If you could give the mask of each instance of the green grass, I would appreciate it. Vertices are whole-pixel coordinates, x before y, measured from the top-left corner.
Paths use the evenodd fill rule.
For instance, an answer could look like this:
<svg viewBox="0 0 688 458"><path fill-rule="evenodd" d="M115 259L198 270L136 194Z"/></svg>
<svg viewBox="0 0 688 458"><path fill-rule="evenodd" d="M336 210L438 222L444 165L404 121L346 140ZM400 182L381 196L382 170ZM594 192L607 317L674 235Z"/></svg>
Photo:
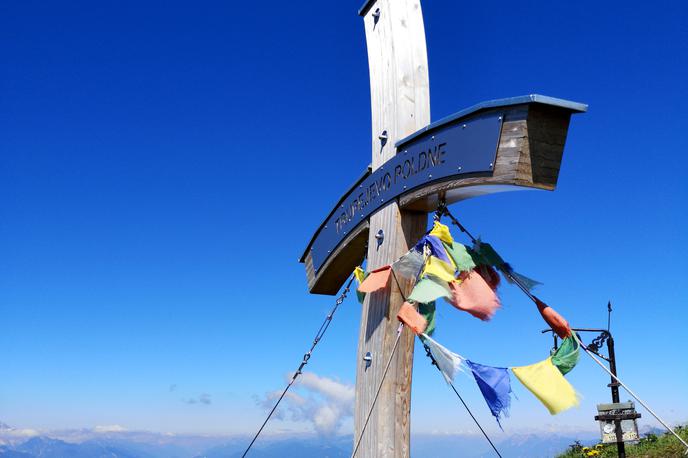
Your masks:
<svg viewBox="0 0 688 458"><path fill-rule="evenodd" d="M651 434L641 439L637 445L626 444L626 456L640 458L684 458L685 447L669 432L660 436ZM599 458L612 458L617 457L617 451L616 444L604 445L599 451L599 455L589 455ZM576 450L572 449L559 455L558 458L580 458L589 456L580 449ZM675 428L676 433L688 442L688 425Z"/></svg>

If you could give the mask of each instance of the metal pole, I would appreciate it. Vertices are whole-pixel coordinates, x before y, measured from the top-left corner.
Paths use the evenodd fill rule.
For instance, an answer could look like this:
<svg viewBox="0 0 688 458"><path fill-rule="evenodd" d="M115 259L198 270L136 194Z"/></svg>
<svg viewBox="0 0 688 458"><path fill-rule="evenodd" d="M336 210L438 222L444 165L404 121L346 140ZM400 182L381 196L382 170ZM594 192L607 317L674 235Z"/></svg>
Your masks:
<svg viewBox="0 0 688 458"><path fill-rule="evenodd" d="M615 380L617 374L614 345L614 340L610 333L608 333L607 345L608 349L610 370L613 375L611 382L608 386L611 388L612 402L615 403L620 403L619 395L619 391L618 387L621 385ZM621 425L621 420L614 420L617 443L618 458L625 458L626 456Z"/></svg>

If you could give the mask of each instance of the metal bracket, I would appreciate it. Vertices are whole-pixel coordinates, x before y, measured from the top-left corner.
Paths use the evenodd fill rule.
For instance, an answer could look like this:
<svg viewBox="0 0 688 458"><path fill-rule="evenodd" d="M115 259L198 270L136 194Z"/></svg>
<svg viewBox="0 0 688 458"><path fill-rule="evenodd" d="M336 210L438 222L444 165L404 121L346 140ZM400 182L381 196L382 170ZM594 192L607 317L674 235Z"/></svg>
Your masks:
<svg viewBox="0 0 688 458"><path fill-rule="evenodd" d="M379 8L377 8L372 14L373 19L374 23L373 28L375 28L380 18L381 13Z"/></svg>
<svg viewBox="0 0 688 458"><path fill-rule="evenodd" d="M377 243L376 249L380 249L379 248L382 244L384 240L384 231L381 229L380 229L375 236Z"/></svg>
<svg viewBox="0 0 688 458"><path fill-rule="evenodd" d="M365 362L365 369L369 368L372 362L372 356L370 352L367 352L364 357L363 359Z"/></svg>
<svg viewBox="0 0 688 458"><path fill-rule="evenodd" d="M380 147L380 153L381 155L384 148L387 143L388 139L388 135L387 130L383 130L383 131L378 137L380 141L381 146Z"/></svg>

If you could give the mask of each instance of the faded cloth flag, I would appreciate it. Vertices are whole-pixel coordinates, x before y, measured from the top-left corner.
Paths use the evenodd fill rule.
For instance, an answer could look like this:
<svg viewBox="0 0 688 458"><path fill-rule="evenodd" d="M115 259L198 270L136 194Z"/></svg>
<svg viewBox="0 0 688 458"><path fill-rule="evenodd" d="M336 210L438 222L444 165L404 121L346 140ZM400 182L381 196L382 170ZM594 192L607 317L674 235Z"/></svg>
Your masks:
<svg viewBox="0 0 688 458"><path fill-rule="evenodd" d="M392 268L398 276L408 279L416 280L420 274L424 264L424 259L423 255L414 249L412 249L392 264Z"/></svg>
<svg viewBox="0 0 688 458"><path fill-rule="evenodd" d="M511 391L510 377L507 368L502 368L483 365L466 360L466 364L471 370L482 394L492 414L501 428L500 417L507 417L510 406L511 399L510 395Z"/></svg>
<svg viewBox="0 0 688 458"><path fill-rule="evenodd" d="M488 321L501 306L501 304L498 297L483 278L476 271L461 274L460 281L455 281L448 284L452 294L448 301L452 305L460 310L465 311L478 318L484 321Z"/></svg>
<svg viewBox="0 0 688 458"><path fill-rule="evenodd" d="M416 283L411 293L408 297L409 301L426 304L434 301L440 297L444 297L448 299L452 297L452 294L447 283L438 279L432 277L428 277L422 279Z"/></svg>
<svg viewBox="0 0 688 458"><path fill-rule="evenodd" d="M534 394L545 406L552 415L557 414L579 404L578 396L574 389L570 384L563 376L559 369L552 362L552 358L550 357L545 360L532 365L512 368L514 374L524 386Z"/></svg>
<svg viewBox="0 0 688 458"><path fill-rule="evenodd" d="M455 280L455 270L454 266L434 256L429 256L424 267L423 276L428 275L432 275L438 278L447 282L451 282Z"/></svg>
<svg viewBox="0 0 688 458"><path fill-rule="evenodd" d="M438 237L429 234L424 236L423 236L415 246L413 249L421 253L425 253L425 248L427 247L431 256L434 256L447 263L452 265L452 263L442 242Z"/></svg>
<svg viewBox="0 0 688 458"><path fill-rule="evenodd" d="M575 367L579 359L580 353L580 346L577 340L572 335L563 340L561 345L551 357L553 363L564 376Z"/></svg>
<svg viewBox="0 0 688 458"><path fill-rule="evenodd" d="M495 267L504 273L506 280L512 284L516 281L520 283L525 288L530 291L542 283L532 279L526 276L514 271L512 267L502 258L490 244L477 240L469 253L477 265L484 264Z"/></svg>
<svg viewBox="0 0 688 458"><path fill-rule="evenodd" d="M462 365L465 358L449 350L435 341L426 334L422 334L421 339L425 345L429 348L436 363L447 383L452 383L457 373L463 370Z"/></svg>
<svg viewBox="0 0 688 458"><path fill-rule="evenodd" d="M473 249L473 254L476 258L476 264L485 264L493 266L498 267L498 268L505 264L505 262L498 253L494 250L490 244L482 242L478 239L474 244Z"/></svg>
<svg viewBox="0 0 688 458"><path fill-rule="evenodd" d="M433 228L428 234L436 237L446 244L451 244L455 242L452 236L448 227L438 221L434 221Z"/></svg>
<svg viewBox="0 0 688 458"><path fill-rule="evenodd" d="M445 248L449 256L454 262L457 271L461 272L473 270L476 266L474 261L467 248L463 245L457 242L451 243L453 244L444 243Z"/></svg>
<svg viewBox="0 0 688 458"><path fill-rule="evenodd" d="M354 275L359 285L360 286L367 277L369 275L359 266L354 269ZM356 290L357 298L359 303L363 304L366 293Z"/></svg>
<svg viewBox="0 0 688 458"><path fill-rule="evenodd" d="M427 303L418 303L419 308L418 310L421 315L426 319L427 323L427 327L424 333L430 336L434 333L435 329L436 303L434 301Z"/></svg>
<svg viewBox="0 0 688 458"><path fill-rule="evenodd" d="M567 337L571 336L571 331L568 322L559 314L556 311L536 297L535 298L537 307L543 319L560 338L564 339Z"/></svg>
<svg viewBox="0 0 688 458"><path fill-rule="evenodd" d="M358 291L364 293L370 293L387 287L391 274L391 267L388 265L372 271L359 286Z"/></svg>
<svg viewBox="0 0 688 458"><path fill-rule="evenodd" d="M412 330L417 335L423 334L427 327L427 320L420 314L416 310L410 303L404 302L400 308L399 312L397 314L397 319L402 322Z"/></svg>
<svg viewBox="0 0 688 458"><path fill-rule="evenodd" d="M505 263L500 270L505 273L505 277L508 282L513 284L516 280L518 282L529 291L531 291L538 286L543 284L536 280L532 279L513 270L513 268L507 263Z"/></svg>
<svg viewBox="0 0 688 458"><path fill-rule="evenodd" d="M493 290L496 291L501 281L501 279L498 273L492 266L488 265L479 265L473 270L478 272Z"/></svg>

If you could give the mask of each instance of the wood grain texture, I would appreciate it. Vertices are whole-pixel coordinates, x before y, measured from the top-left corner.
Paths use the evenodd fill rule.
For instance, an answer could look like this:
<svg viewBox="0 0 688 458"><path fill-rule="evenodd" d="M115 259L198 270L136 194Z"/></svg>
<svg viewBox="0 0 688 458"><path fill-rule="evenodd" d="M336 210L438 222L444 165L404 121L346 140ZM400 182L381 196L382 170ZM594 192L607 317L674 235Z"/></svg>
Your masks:
<svg viewBox="0 0 688 458"><path fill-rule="evenodd" d="M428 72L423 20L419 0L378 0L364 17L370 73L372 122L372 165L374 170L396 154L394 147L395 142L428 124L430 119ZM396 314L411 286L407 281L401 284L401 292L393 279L391 287L384 291L368 294L363 304L358 346L354 440L359 437L397 336L398 323ZM405 328L402 336L356 456L361 457L408 457L410 453L410 404L414 335ZM395 201L370 216L368 268L372 269L391 263L408 250L426 230L428 214L401 210ZM374 359L367 369L362 358L369 351ZM384 231L384 241L379 246L375 237L379 230ZM378 136L386 130L388 141L382 146ZM372 14L379 9L380 15L377 21Z"/></svg>
<svg viewBox="0 0 688 458"><path fill-rule="evenodd" d="M354 268L362 263L369 235L369 221L363 221L348 235L316 273L313 264L312 256L309 252L305 258L306 275L309 291L313 294L336 294L351 274Z"/></svg>
<svg viewBox="0 0 688 458"><path fill-rule="evenodd" d="M505 116L492 173L456 176L457 178L437 183L402 195L399 199L399 205L404 209L430 212L436 210L439 198L444 198L448 204L474 197L491 193L531 189L554 190L558 178L571 112L536 104L531 104L498 110Z"/></svg>

